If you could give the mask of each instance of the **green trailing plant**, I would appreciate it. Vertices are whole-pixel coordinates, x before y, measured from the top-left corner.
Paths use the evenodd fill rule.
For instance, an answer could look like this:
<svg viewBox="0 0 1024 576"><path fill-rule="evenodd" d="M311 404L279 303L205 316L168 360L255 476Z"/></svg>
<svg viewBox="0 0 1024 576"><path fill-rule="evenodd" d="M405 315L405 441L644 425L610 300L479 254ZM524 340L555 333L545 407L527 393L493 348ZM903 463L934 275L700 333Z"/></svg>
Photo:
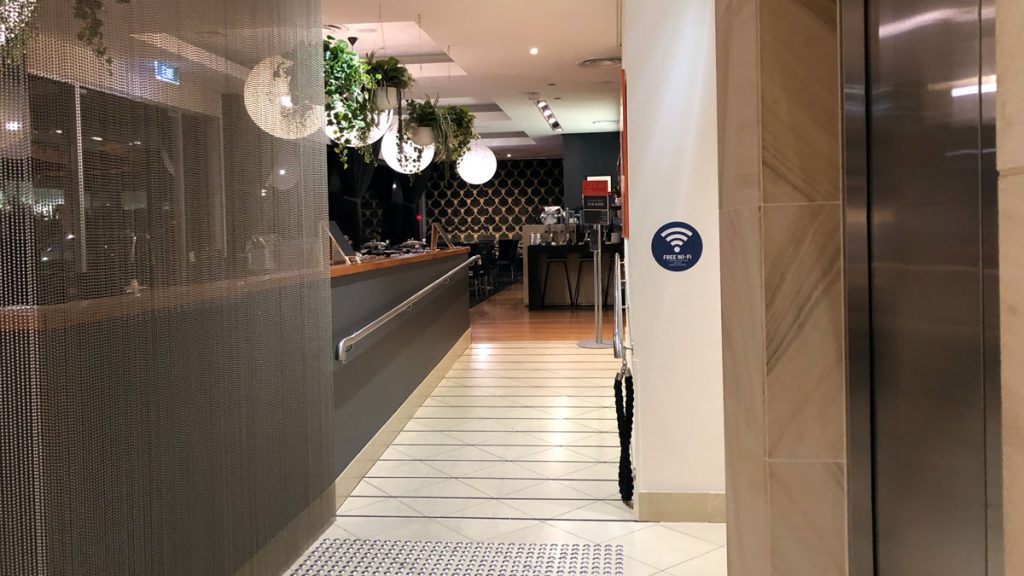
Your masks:
<svg viewBox="0 0 1024 576"><path fill-rule="evenodd" d="M372 144L364 144L369 138L370 133L376 125L377 118L372 91L375 85L367 63L359 58L347 43L338 41L333 37L329 36L323 42L324 58L325 110L329 129L338 131L339 137L335 142L335 149L347 167L347 147L359 147L365 161L369 163L373 160Z"/></svg>
<svg viewBox="0 0 1024 576"><path fill-rule="evenodd" d="M437 161L456 162L468 151L473 139L477 137L475 129L475 117L466 106L440 106L437 100L426 99L422 102L411 100L406 102L407 117L410 128L430 128L434 135ZM448 169L446 164L446 175Z"/></svg>
<svg viewBox="0 0 1024 576"><path fill-rule="evenodd" d="M31 21L34 15L36 0L0 0L0 52L4 61L10 62L20 60L23 56L32 33L33 25ZM105 41L103 13L105 0L75 0L72 6L73 16L83 24L77 33L77 38L91 48L94 53L110 67L114 62ZM114 0L118 4L129 4L131 0Z"/></svg>
<svg viewBox="0 0 1024 576"><path fill-rule="evenodd" d="M84 23L77 35L78 39L90 46L98 57L105 61L108 66L112 65L113 60L109 53L109 49L105 42L103 28L104 22L101 16L104 5L104 0L75 0L74 9L74 17ZM131 0L114 0L118 4L128 4Z"/></svg>

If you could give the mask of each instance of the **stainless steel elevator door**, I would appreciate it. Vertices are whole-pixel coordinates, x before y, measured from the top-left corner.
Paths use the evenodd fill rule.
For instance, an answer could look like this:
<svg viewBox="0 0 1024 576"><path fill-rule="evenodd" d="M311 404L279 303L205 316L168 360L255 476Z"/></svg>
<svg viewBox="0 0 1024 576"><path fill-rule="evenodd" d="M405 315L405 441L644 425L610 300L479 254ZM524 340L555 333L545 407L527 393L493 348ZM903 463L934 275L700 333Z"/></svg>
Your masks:
<svg viewBox="0 0 1024 576"><path fill-rule="evenodd" d="M984 576L989 573L987 422L985 322L986 296L984 273L986 205L993 200L983 185L994 171L991 154L983 154L993 121L986 113L990 79L983 77L983 8L979 0L869 0L869 215L870 241L875 563L877 576Z"/></svg>

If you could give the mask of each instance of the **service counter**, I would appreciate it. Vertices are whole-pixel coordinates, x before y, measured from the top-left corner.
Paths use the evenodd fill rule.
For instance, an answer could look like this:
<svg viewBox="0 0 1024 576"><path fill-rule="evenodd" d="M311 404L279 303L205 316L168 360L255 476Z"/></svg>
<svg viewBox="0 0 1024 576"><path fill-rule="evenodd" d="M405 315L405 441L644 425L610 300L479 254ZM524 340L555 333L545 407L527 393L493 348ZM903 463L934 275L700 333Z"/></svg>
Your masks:
<svg viewBox="0 0 1024 576"><path fill-rule="evenodd" d="M580 261L594 256L588 244L539 244L526 246L524 253L524 279L528 289L524 290L525 304L531 309L539 309L547 307L563 307L572 306L574 299L577 306L594 306L593 285L593 261ZM609 301L612 293L609 287L614 253L622 253L622 243L617 244L605 244L602 248L602 286L605 300ZM545 292L545 281L548 287Z"/></svg>
<svg viewBox="0 0 1024 576"><path fill-rule="evenodd" d="M384 325L358 344L347 363L334 362L335 461L336 470L339 475L469 329L468 277L465 271L423 298L410 310ZM335 266L331 267L332 346L336 348L339 341L365 326L466 261L469 251L466 247Z"/></svg>

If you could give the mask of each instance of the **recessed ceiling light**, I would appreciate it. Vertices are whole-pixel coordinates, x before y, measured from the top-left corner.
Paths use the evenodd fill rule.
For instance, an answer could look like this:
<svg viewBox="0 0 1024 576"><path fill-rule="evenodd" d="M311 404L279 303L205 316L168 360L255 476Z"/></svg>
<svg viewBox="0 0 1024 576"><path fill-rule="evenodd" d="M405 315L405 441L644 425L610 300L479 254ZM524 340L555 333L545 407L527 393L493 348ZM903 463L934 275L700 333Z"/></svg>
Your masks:
<svg viewBox="0 0 1024 576"><path fill-rule="evenodd" d="M580 61L577 65L581 68L611 68L620 67L622 63L621 57L613 56L609 57L603 57L591 58Z"/></svg>
<svg viewBox="0 0 1024 576"><path fill-rule="evenodd" d="M535 56L539 54L539 49L536 47L532 47L529 51L530 54Z"/></svg>
<svg viewBox="0 0 1024 576"><path fill-rule="evenodd" d="M593 122L594 126L605 127L609 127L613 126L617 127L619 124L619 120L598 120Z"/></svg>
<svg viewBox="0 0 1024 576"><path fill-rule="evenodd" d="M506 155L507 158L511 158L513 154L509 153L507 154Z"/></svg>
<svg viewBox="0 0 1024 576"><path fill-rule="evenodd" d="M95 141L103 141L103 138L98 136L94 136L90 138Z"/></svg>

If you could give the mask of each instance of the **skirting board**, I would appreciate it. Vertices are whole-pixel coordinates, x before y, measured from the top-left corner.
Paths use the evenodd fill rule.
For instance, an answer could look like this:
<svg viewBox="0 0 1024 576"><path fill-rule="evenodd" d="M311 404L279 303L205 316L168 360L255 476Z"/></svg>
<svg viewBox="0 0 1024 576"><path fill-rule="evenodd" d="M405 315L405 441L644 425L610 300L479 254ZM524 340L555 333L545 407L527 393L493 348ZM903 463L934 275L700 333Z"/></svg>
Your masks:
<svg viewBox="0 0 1024 576"><path fill-rule="evenodd" d="M424 379L416 389L388 421L375 435L345 469L334 484L335 510L339 509L345 501L398 435L408 424L416 412L467 349L472 341L472 333L470 328L462 336L445 356Z"/></svg>
<svg viewBox="0 0 1024 576"><path fill-rule="evenodd" d="M689 522L722 523L726 522L726 495L722 493L679 493L657 492L638 492L637 497L637 507L638 519L643 522Z"/></svg>

